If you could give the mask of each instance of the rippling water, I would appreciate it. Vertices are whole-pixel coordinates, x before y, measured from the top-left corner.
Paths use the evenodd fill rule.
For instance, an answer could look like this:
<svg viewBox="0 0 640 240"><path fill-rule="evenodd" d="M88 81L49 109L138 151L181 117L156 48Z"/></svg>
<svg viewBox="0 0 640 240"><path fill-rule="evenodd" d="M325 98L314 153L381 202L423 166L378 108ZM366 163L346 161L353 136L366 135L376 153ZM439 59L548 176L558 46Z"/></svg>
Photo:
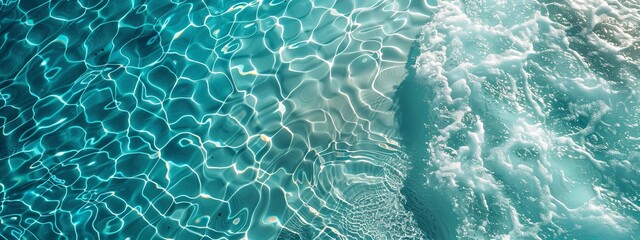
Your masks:
<svg viewBox="0 0 640 240"><path fill-rule="evenodd" d="M105 0L33 1L0 0L0 236L9 239L520 239L636 239L640 232L640 85L640 2L629 0L502 1L360 0L260 0L254 1L192 0Z"/></svg>

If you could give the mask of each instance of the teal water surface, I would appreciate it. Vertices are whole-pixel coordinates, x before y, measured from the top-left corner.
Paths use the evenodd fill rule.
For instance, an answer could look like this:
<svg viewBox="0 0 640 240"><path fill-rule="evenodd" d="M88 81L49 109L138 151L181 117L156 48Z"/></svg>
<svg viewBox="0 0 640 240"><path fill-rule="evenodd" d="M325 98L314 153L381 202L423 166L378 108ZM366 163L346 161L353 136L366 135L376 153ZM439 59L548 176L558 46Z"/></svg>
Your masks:
<svg viewBox="0 0 640 240"><path fill-rule="evenodd" d="M0 0L0 208L0 236L7 239L636 239L640 232L640 103L638 94L640 74L640 2L601 0L530 1L320 0L122 0Z"/></svg>
<svg viewBox="0 0 640 240"><path fill-rule="evenodd" d="M44 239L61 238L203 239L344 238L421 236L417 229L405 221L411 214L403 207L399 191L405 166L395 132L392 91L403 78L407 49L427 19L425 3L407 1L156 1L3 1L1 11L2 47L1 73L2 173L2 206L0 210L2 235L8 238Z"/></svg>

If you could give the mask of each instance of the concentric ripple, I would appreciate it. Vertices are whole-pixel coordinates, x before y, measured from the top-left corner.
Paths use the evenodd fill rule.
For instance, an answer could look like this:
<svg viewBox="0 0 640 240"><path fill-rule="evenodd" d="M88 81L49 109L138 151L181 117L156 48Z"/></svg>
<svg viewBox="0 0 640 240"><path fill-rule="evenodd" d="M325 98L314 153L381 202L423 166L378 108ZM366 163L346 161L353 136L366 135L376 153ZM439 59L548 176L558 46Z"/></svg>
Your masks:
<svg viewBox="0 0 640 240"><path fill-rule="evenodd" d="M429 16L424 1L367 0L363 1L320 0L226 1L149 0L145 1L74 0L70 1L1 1L0 97L2 196L0 212L2 236L9 238L50 239L58 237L70 239L119 238L151 239L328 238L413 238L422 236L402 204L401 187L406 161L398 145L392 106L393 89L404 77L408 48Z"/></svg>

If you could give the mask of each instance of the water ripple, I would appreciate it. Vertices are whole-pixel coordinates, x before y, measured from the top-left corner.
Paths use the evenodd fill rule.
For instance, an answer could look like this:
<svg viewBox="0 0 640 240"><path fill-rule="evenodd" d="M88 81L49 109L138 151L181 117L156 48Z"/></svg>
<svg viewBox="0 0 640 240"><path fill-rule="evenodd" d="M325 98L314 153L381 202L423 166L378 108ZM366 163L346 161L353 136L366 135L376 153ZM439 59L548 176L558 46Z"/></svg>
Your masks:
<svg viewBox="0 0 640 240"><path fill-rule="evenodd" d="M0 209L3 236L10 238L142 238L209 239L315 238L415 238L423 235L412 223L410 212L404 210L399 192L407 163L398 145L391 99L393 89L406 74L404 64L409 46L428 17L428 7L421 1L186 1L75 1L0 1L0 53L0 97L2 195Z"/></svg>

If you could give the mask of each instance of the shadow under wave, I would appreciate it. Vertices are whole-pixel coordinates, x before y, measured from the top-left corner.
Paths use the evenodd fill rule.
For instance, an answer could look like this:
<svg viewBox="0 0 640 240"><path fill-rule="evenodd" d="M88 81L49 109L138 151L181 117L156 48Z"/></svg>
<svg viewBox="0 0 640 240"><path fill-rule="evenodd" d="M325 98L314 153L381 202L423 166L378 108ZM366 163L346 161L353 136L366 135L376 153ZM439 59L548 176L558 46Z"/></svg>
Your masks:
<svg viewBox="0 0 640 240"><path fill-rule="evenodd" d="M429 178L428 174L429 170L430 153L426 144L430 137L436 134L435 129L425 127L436 117L429 114L430 103L428 99L433 99L434 92L430 91L427 85L417 77L415 67L416 59L420 54L420 45L418 39L412 45L406 66L407 76L397 88L394 96L395 106L395 116L398 123L400 136L402 137L401 144L409 159L410 167L401 191L406 200L404 204L406 210L412 212L419 228L430 239L455 239L458 222L458 218L453 210L452 198L448 197L441 190L428 186Z"/></svg>

